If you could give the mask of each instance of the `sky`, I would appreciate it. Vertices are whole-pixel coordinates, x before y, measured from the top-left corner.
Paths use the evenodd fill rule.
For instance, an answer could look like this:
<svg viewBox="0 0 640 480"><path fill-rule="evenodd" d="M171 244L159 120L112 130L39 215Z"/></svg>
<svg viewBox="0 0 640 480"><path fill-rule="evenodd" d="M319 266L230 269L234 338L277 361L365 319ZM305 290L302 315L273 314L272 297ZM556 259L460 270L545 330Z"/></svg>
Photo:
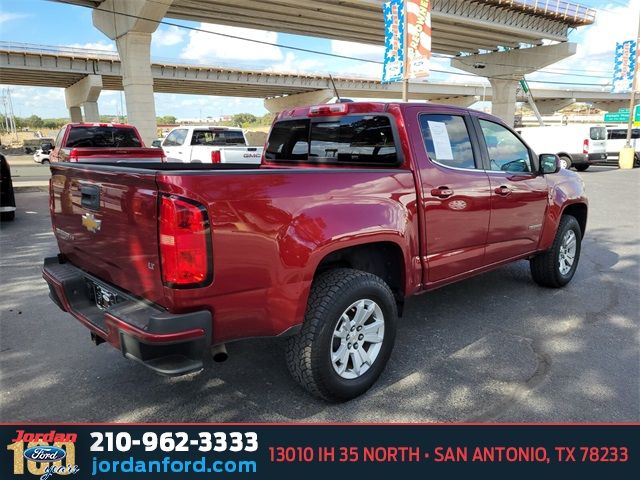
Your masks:
<svg viewBox="0 0 640 480"><path fill-rule="evenodd" d="M291 72L326 73L381 78L381 65L340 59L222 37L204 32L192 31L174 26L161 25L153 35L151 50L152 58L156 60ZM578 54L526 77L534 87L578 88L599 87L607 90L613 74L613 53L617 42L636 38L640 8L640 0L612 0L606 1L576 0L598 10L595 24L572 31L569 40L578 43ZM0 0L0 41L22 43L85 48L116 51L115 44L92 25L91 10L83 7L41 0ZM261 115L266 113L262 99L166 94L156 94L155 99L157 116L171 115L181 118L204 118L245 112ZM172 23L285 45L375 60L383 59L382 47L317 38L168 19ZM64 89L53 88L11 86L9 78L2 78L0 88L10 86L15 114L23 117L35 114L43 118L64 117L68 115L64 100ZM485 79L454 75L456 70L448 66L449 59L435 58L431 66L451 73L433 73L428 81L439 82L488 84ZM124 100L121 92L103 90L99 99L100 114L116 115L124 110ZM577 85L550 84L545 82L571 82Z"/></svg>

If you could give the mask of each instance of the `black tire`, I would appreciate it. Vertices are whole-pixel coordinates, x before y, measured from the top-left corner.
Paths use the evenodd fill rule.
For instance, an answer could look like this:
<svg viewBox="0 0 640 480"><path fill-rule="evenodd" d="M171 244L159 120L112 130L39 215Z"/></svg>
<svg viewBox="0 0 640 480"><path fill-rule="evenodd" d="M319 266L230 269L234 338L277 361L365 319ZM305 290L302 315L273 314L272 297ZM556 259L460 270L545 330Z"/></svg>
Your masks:
<svg viewBox="0 0 640 480"><path fill-rule="evenodd" d="M640 168L640 154L636 153L634 157L634 161L633 168Z"/></svg>
<svg viewBox="0 0 640 480"><path fill-rule="evenodd" d="M13 221L15 218L15 211L12 211L8 212L0 212L0 221Z"/></svg>
<svg viewBox="0 0 640 480"><path fill-rule="evenodd" d="M564 286L570 282L574 275L580 258L582 233L578 222L573 216L567 215L563 215L561 219L552 247L548 250L537 255L530 260L530 268L533 279L536 283L542 286L554 288L559 288ZM560 248L565 235L569 230L573 230L576 236L576 248L574 260L570 270L567 274L562 274L559 264L560 256Z"/></svg>
<svg viewBox="0 0 640 480"><path fill-rule="evenodd" d="M574 165L577 171L582 172L586 171L590 166L589 164L580 164L578 165Z"/></svg>
<svg viewBox="0 0 640 480"><path fill-rule="evenodd" d="M340 268L320 274L313 283L302 329L298 334L288 339L286 351L286 358L289 370L294 379L311 394L330 402L342 402L356 397L367 391L375 382L384 369L393 348L396 330L397 308L393 293L382 279L372 274L352 269ZM336 371L331 360L334 339L333 334L341 319L342 314L355 302L362 299L370 299L379 306L384 318L384 333L379 352L369 369L355 379L344 379ZM347 359L347 364L353 361L350 355Z"/></svg>
<svg viewBox="0 0 640 480"><path fill-rule="evenodd" d="M49 165L50 163L50 161L45 159L45 160L42 161L42 165Z"/></svg>
<svg viewBox="0 0 640 480"><path fill-rule="evenodd" d="M566 155L559 155L560 159L565 161L566 162L566 166L565 169L569 170L572 166L572 161L570 157Z"/></svg>

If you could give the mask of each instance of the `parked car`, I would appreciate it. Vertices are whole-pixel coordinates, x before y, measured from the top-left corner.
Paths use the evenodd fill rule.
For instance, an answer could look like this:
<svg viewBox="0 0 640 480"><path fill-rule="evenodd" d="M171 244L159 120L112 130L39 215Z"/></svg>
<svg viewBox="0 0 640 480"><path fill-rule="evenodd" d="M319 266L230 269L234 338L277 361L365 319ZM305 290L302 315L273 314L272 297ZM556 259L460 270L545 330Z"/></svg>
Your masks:
<svg viewBox="0 0 640 480"><path fill-rule="evenodd" d="M173 129L163 141L162 146L169 162L217 163L260 164L263 147L250 147L242 129L229 127L193 126L184 126Z"/></svg>
<svg viewBox="0 0 640 480"><path fill-rule="evenodd" d="M42 144L35 152L33 156L34 162L39 163L45 165L50 163L50 153L54 146L48 142Z"/></svg>
<svg viewBox="0 0 640 480"><path fill-rule="evenodd" d="M601 125L575 124L573 125L565 125L530 127L519 129L518 131L522 137L531 147L535 151L553 152L560 157L562 168L575 168L579 171L586 171L591 164L607 161L607 135L606 128Z"/></svg>
<svg viewBox="0 0 640 480"><path fill-rule="evenodd" d="M618 162L620 151L626 146L627 126L622 127L607 127L607 140L608 160L612 163L618 164ZM631 135L631 145L635 148L634 168L640 167L640 128L633 128Z"/></svg>
<svg viewBox="0 0 640 480"><path fill-rule="evenodd" d="M53 149L50 153L50 162L116 162L126 160L153 162L160 162L165 161L164 151L158 148L146 148L140 135L134 125L101 123L72 123L64 126L57 135Z"/></svg>
<svg viewBox="0 0 640 480"><path fill-rule="evenodd" d="M294 109L280 114L271 128L262 165L142 164L99 165L53 164L50 194L52 220L60 255L45 259L43 274L55 303L87 326L97 344L106 340L128 357L164 375L178 375L203 369L203 354L210 348L215 358L226 357L224 343L252 337L287 337L286 359L292 376L309 392L330 401L343 401L362 394L376 381L390 356L405 298L480 274L516 260L529 259L534 282L547 287L563 287L576 272L587 221L587 202L581 177L560 167L556 154L538 155L510 128L495 117L478 111L432 104L389 103L342 103Z"/></svg>
<svg viewBox="0 0 640 480"><path fill-rule="evenodd" d="M0 154L0 220L5 221L11 221L15 219L16 205L14 191L11 174L10 167L4 155Z"/></svg>

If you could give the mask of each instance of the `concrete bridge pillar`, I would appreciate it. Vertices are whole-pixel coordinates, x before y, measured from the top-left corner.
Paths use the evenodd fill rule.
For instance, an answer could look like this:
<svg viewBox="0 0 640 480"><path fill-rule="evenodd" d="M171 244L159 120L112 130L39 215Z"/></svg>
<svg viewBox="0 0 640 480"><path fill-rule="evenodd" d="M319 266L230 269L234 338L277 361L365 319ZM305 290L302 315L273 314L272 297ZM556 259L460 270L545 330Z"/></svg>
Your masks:
<svg viewBox="0 0 640 480"><path fill-rule="evenodd" d="M159 23L165 15L173 0L106 0L93 10L93 24L108 37L115 41L121 62L123 85L125 96L128 122L136 126L146 144L150 145L156 134L157 129L150 55L151 34L157 29Z"/></svg>
<svg viewBox="0 0 640 480"><path fill-rule="evenodd" d="M499 117L509 125L514 125L517 84L526 75L570 56L576 53L577 45L569 42L550 45L481 54L472 55L453 59L450 65L464 71L487 77L492 85L492 113Z"/></svg>
<svg viewBox="0 0 640 480"><path fill-rule="evenodd" d="M68 107L69 112L71 121L73 123L82 123L83 119L82 111L80 106L75 106L73 107Z"/></svg>
<svg viewBox="0 0 640 480"><path fill-rule="evenodd" d="M97 101L103 86L101 75L88 75L65 89L65 100L72 122L83 122L83 117L81 107L84 109L84 121L91 122L99 122L99 113Z"/></svg>
<svg viewBox="0 0 640 480"><path fill-rule="evenodd" d="M86 122L99 122L100 118L98 106L97 101L92 102L85 102L83 105L84 118Z"/></svg>

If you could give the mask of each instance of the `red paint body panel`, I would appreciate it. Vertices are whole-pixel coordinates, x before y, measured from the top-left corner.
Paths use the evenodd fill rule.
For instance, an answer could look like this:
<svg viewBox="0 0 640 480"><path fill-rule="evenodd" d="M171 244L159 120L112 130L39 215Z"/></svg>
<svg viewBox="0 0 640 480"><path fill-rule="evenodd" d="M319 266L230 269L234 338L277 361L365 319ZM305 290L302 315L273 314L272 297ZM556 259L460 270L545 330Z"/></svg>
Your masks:
<svg viewBox="0 0 640 480"><path fill-rule="evenodd" d="M250 337L280 335L303 321L311 284L319 264L327 255L341 249L379 241L396 246L403 260L401 294L407 296L463 279L516 259L525 258L550 246L564 207L574 203L587 203L579 176L565 171L552 175L533 174L520 177L505 172L469 171L447 168L429 160L417 120L419 113L447 112L458 115L469 115L469 110L426 104L349 103L349 113L386 113L393 117L403 161L394 168L344 165L283 165L264 160L260 169L234 170L220 168L172 170L98 166L52 167L51 194L52 219L61 253L73 264L107 282L175 313L210 310L213 320L212 344ZM198 288L172 289L161 283L157 233L159 195L176 195L200 203L208 212L212 245L213 282ZM81 226L81 216L88 213L80 204L78 190L83 184L100 186L101 208L92 214L103 223L99 233L91 233ZM299 108L280 114L280 119L305 117L309 108ZM443 200L431 192L445 186L455 193ZM503 198L495 196L495 188L508 185L512 194Z"/></svg>

